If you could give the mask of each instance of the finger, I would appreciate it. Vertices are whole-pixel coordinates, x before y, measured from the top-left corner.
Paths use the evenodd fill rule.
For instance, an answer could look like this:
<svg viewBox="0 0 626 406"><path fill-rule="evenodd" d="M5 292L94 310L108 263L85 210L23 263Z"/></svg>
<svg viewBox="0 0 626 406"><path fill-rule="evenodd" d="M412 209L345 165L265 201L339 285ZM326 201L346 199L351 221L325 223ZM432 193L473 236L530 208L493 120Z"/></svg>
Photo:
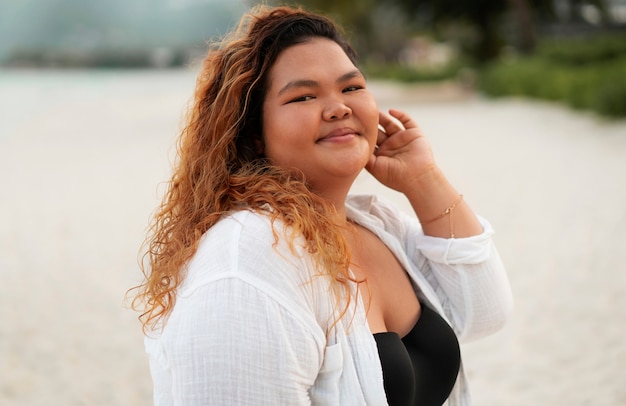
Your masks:
<svg viewBox="0 0 626 406"><path fill-rule="evenodd" d="M382 112L379 112L379 123L382 127L384 131L387 135L391 135L396 132L403 130L403 128L400 123L390 116Z"/></svg>
<svg viewBox="0 0 626 406"><path fill-rule="evenodd" d="M376 145L379 146L390 136L384 131L384 129L379 128L377 134L377 138Z"/></svg>
<svg viewBox="0 0 626 406"><path fill-rule="evenodd" d="M416 122L406 113L400 110L394 109L390 109L389 112L390 115L397 119L401 122L405 129L414 128L418 127Z"/></svg>
<svg viewBox="0 0 626 406"><path fill-rule="evenodd" d="M374 154L372 155L371 155L365 167L366 171L370 171L375 167L377 158L375 154Z"/></svg>

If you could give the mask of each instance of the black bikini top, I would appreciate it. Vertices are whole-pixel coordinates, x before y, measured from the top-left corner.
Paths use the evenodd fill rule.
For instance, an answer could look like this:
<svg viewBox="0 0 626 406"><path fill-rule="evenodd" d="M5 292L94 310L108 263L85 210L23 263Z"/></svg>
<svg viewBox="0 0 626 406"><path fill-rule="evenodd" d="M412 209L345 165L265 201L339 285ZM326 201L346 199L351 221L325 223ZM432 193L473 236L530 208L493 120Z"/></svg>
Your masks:
<svg viewBox="0 0 626 406"><path fill-rule="evenodd" d="M417 323L405 337L401 338L394 332L375 333L374 337L376 341L381 362L386 395L390 406L429 406L433 405L441 406L447 399L456 381L460 366L460 349L456 335L446 321L434 311L426 306L422 306L422 313Z"/></svg>

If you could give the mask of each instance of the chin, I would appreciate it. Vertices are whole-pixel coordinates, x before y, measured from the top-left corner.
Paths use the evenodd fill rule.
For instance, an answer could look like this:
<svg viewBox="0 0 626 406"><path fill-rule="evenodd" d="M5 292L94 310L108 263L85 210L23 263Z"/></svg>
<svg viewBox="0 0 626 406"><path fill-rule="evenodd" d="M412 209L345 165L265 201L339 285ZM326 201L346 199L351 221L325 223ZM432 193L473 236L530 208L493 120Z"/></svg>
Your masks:
<svg viewBox="0 0 626 406"><path fill-rule="evenodd" d="M364 165L344 166L333 171L331 173L335 178L348 180L351 182L362 172L365 167L365 163Z"/></svg>

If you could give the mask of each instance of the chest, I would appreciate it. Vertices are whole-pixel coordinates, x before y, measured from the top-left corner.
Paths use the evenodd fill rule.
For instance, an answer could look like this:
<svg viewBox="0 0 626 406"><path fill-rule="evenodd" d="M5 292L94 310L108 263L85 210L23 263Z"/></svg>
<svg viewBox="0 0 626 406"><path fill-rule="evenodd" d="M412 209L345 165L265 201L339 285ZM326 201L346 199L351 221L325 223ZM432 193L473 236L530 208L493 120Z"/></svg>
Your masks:
<svg viewBox="0 0 626 406"><path fill-rule="evenodd" d="M407 334L415 324L420 314L420 305L409 277L397 258L381 240L367 229L357 226L354 234L348 239L351 252L351 270L359 282L359 293L364 305L369 326L373 333L390 331L398 333L401 337Z"/></svg>

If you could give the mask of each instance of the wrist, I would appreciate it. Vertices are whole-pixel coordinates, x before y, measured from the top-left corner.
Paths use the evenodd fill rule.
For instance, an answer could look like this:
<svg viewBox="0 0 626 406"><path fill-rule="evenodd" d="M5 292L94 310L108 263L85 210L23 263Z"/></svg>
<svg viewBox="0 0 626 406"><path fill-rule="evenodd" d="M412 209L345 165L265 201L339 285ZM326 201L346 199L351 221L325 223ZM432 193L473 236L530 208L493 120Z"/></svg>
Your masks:
<svg viewBox="0 0 626 406"><path fill-rule="evenodd" d="M409 200L416 199L420 199L437 194L443 190L448 191L452 188L450 184L440 168L434 165L421 172L407 181L404 188L401 192L406 195Z"/></svg>

